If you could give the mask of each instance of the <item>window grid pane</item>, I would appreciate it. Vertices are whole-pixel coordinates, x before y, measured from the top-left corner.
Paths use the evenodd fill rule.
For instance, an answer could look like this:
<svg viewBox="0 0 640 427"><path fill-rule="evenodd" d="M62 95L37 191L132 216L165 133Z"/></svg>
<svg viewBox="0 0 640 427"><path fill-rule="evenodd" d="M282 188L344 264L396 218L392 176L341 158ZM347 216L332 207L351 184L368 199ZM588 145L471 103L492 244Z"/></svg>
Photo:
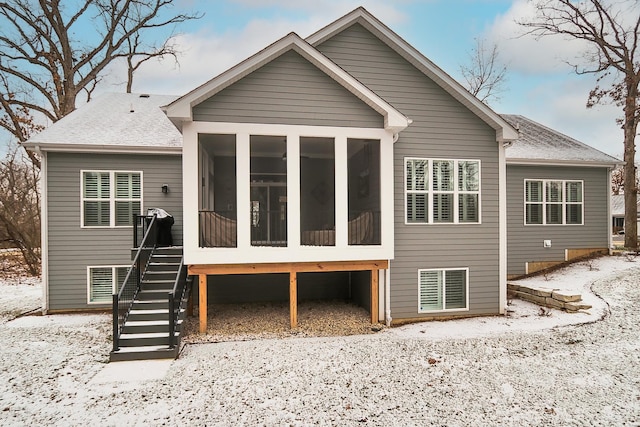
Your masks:
<svg viewBox="0 0 640 427"><path fill-rule="evenodd" d="M445 309L455 309L466 308L466 270L450 270L445 272L445 296L446 294L445 305Z"/></svg>
<svg viewBox="0 0 640 427"><path fill-rule="evenodd" d="M112 268L90 268L90 295L89 302L103 302L107 303L112 301L113 283Z"/></svg>
<svg viewBox="0 0 640 427"><path fill-rule="evenodd" d="M407 194L407 221L411 223L425 223L428 221L427 194Z"/></svg>
<svg viewBox="0 0 640 427"><path fill-rule="evenodd" d="M436 223L452 223L454 218L453 211L453 194L434 194L433 199L433 221Z"/></svg>
<svg viewBox="0 0 640 427"><path fill-rule="evenodd" d="M443 279L443 271L420 271L420 310L424 311L433 310L443 310L443 291L442 287Z"/></svg>

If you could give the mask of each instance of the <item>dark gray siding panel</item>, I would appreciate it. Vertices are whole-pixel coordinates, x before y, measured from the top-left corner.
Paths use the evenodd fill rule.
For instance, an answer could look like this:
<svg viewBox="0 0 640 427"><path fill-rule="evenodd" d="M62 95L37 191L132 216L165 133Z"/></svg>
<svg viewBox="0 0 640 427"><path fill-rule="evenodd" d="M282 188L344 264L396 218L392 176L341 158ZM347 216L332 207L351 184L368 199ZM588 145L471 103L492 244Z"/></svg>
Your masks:
<svg viewBox="0 0 640 427"><path fill-rule="evenodd" d="M508 165L507 167L508 275L525 275L525 263L535 261L561 261L565 259L565 249L580 248L609 248L607 201L610 193L607 168ZM584 225L524 225L524 179L584 180ZM543 248L543 240L552 240L552 248Z"/></svg>
<svg viewBox="0 0 640 427"><path fill-rule="evenodd" d="M175 223L172 229L175 244L182 244L182 185L180 156L47 153L48 175L47 183L48 201L49 281L49 306L50 310L79 309L97 306L87 304L87 266L129 265L131 261L132 231L130 227L101 229L80 227L80 170L126 170L143 172L143 208L162 207L175 217ZM165 182L170 188L169 194L162 194L161 187Z"/></svg>
<svg viewBox="0 0 640 427"><path fill-rule="evenodd" d="M432 315L418 313L418 269L468 267L470 278L470 315L499 313L499 294L498 147L495 131L405 60L361 26L355 25L321 44L318 49L414 121L401 135L394 148L395 234L395 257L391 264L391 306L393 319L405 319L425 317ZM482 225L404 225L404 182L403 161L404 157L415 157L457 159L479 159L482 163L481 177L482 181L481 198Z"/></svg>
<svg viewBox="0 0 640 427"><path fill-rule="evenodd" d="M383 117L328 76L295 52L290 51L250 74L241 80L193 108L193 120L204 121L277 124L359 127L383 127Z"/></svg>

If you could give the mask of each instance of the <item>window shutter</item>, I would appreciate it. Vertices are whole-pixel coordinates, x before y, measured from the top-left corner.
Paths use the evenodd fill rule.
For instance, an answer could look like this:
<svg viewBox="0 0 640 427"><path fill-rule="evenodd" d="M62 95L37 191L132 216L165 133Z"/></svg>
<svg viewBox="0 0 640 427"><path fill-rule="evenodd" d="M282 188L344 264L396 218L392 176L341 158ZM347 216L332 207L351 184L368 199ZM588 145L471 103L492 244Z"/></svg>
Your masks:
<svg viewBox="0 0 640 427"><path fill-rule="evenodd" d="M441 191L453 191L453 161L433 161L433 180L434 190Z"/></svg>
<svg viewBox="0 0 640 427"><path fill-rule="evenodd" d="M433 201L433 221L436 222L445 222L443 223L453 222L453 194L434 194Z"/></svg>
<svg viewBox="0 0 640 427"><path fill-rule="evenodd" d="M542 202L542 181L526 181L526 202Z"/></svg>
<svg viewBox="0 0 640 427"><path fill-rule="evenodd" d="M445 306L446 309L451 309L466 308L466 270L449 270L445 272L445 293L446 297Z"/></svg>
<svg viewBox="0 0 640 427"><path fill-rule="evenodd" d="M582 182L566 182L566 202L581 203L582 201Z"/></svg>
<svg viewBox="0 0 640 427"><path fill-rule="evenodd" d="M423 160L411 159L413 160L407 160L406 168L407 166L407 190L412 191L428 191L428 173L427 175L428 164L428 160Z"/></svg>
<svg viewBox="0 0 640 427"><path fill-rule="evenodd" d="M479 222L478 213L478 194L460 194L459 197L459 222Z"/></svg>
<svg viewBox="0 0 640 427"><path fill-rule="evenodd" d="M443 273L442 271L421 271L419 275L420 311L439 310L443 309L442 291Z"/></svg>
<svg viewBox="0 0 640 427"><path fill-rule="evenodd" d="M107 303L112 301L113 285L112 268L92 268L90 271L90 302L103 302Z"/></svg>
<svg viewBox="0 0 640 427"><path fill-rule="evenodd" d="M427 194L407 194L407 222L427 223L428 219Z"/></svg>
<svg viewBox="0 0 640 427"><path fill-rule="evenodd" d="M458 189L462 191L479 191L479 163L475 161L460 161L458 164Z"/></svg>

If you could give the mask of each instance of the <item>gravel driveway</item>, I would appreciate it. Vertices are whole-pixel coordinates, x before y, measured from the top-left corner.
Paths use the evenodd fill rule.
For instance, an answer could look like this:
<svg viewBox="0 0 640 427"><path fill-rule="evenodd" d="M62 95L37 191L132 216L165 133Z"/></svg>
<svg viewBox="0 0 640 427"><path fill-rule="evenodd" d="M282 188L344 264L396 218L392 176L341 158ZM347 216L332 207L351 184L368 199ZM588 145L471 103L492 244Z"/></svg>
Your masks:
<svg viewBox="0 0 640 427"><path fill-rule="evenodd" d="M592 287L610 305L610 313L600 322L535 332L513 332L485 338L436 340L403 336L390 329L377 334L341 337L273 339L188 345L163 378L135 383L94 384L91 380L105 365L109 349L109 316L101 315L25 317L12 321L0 320L0 423L4 425L237 425L408 426L567 425L640 426L640 270L634 270L596 282ZM465 323L449 322L453 329Z"/></svg>

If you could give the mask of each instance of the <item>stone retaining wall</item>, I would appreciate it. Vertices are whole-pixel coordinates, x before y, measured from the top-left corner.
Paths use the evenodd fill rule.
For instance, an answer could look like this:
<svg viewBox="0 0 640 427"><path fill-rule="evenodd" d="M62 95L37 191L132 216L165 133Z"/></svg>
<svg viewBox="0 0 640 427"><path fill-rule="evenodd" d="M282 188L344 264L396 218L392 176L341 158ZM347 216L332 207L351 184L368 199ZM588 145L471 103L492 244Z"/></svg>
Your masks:
<svg viewBox="0 0 640 427"><path fill-rule="evenodd" d="M514 297L534 303L542 306L566 310L568 312L576 312L580 310L586 310L591 308L592 306L582 302L581 294L570 291L566 291L555 289L540 287L526 286L512 283L508 283L507 288L508 294Z"/></svg>

